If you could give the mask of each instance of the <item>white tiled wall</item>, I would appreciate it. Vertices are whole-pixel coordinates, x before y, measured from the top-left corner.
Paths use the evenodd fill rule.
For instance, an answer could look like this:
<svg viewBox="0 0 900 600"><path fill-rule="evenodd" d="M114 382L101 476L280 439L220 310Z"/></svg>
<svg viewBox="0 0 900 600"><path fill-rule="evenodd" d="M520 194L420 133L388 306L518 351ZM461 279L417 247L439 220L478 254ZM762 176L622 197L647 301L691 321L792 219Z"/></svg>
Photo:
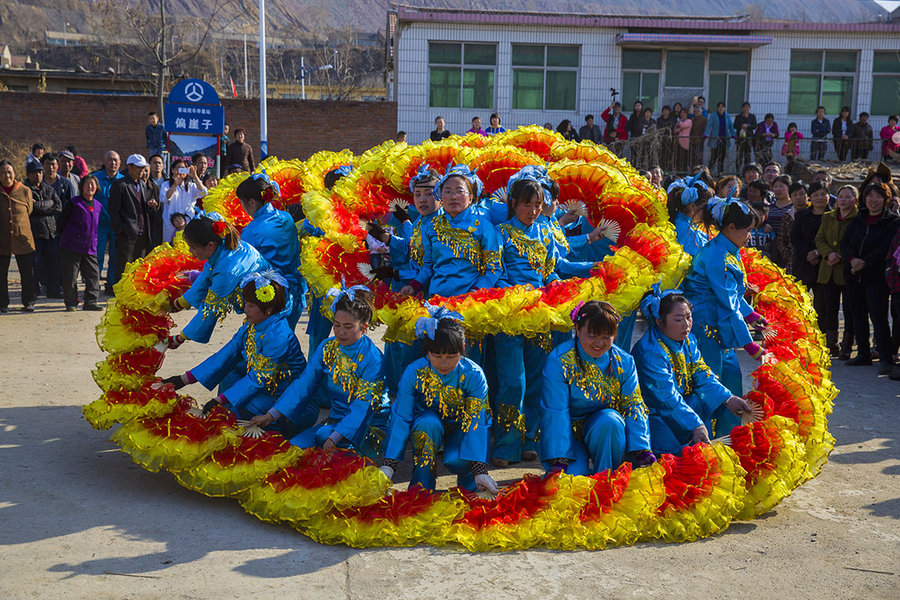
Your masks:
<svg viewBox="0 0 900 600"><path fill-rule="evenodd" d="M615 44L616 35L623 30L529 26L502 26L426 23L404 23L400 29L396 64L396 97L398 104L398 127L408 132L409 143L417 143L427 138L437 114L444 117L451 132L461 133L470 128L472 116L481 115L484 127L489 126L488 117L491 112L499 112L504 128L549 122L556 126L563 118L571 119L576 129L582 125L584 115L593 113L601 126L599 115L609 103L609 87L621 88L621 48ZM752 49L748 99L757 118L771 111L784 130L789 120L796 120L806 135L812 115L788 115L790 49L853 50L859 52L856 99L852 107L853 117L870 106L873 50L898 50L900 41L894 34L859 34L754 32L774 35L773 44ZM465 41L498 43L497 66L495 72L495 107L485 110L428 108L428 45L429 41ZM581 46L578 98L575 111L512 111L512 82L511 49L512 43L549 44L572 44ZM872 118L873 127L881 128L884 118Z"/></svg>

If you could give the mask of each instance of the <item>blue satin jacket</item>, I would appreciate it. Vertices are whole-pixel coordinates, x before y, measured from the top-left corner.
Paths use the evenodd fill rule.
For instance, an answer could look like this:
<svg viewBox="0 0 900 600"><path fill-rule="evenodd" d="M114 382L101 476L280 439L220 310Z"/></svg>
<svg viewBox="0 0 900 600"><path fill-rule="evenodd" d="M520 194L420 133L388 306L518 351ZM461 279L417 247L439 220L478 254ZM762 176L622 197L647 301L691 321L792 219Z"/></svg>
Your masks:
<svg viewBox="0 0 900 600"><path fill-rule="evenodd" d="M709 241L708 235L694 224L691 219L682 213L677 213L674 222L676 233L676 239L683 247L686 253L692 257L696 257L702 247L707 245Z"/></svg>

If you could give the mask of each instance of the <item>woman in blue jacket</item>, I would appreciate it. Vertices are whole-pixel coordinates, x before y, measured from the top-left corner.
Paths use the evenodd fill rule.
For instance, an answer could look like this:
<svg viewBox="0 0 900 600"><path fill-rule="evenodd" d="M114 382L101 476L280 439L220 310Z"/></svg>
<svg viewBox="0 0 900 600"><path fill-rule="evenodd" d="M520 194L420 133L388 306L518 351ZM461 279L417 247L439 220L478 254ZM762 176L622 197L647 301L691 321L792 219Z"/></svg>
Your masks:
<svg viewBox="0 0 900 600"><path fill-rule="evenodd" d="M392 406L382 469L390 480L404 455L410 436L413 443L413 471L409 486L420 485L426 489L434 489L438 450L443 446L443 465L457 476L457 485L472 492L478 489L497 493L497 486L488 473L487 462L491 419L487 396L488 390L484 372L477 364L465 357L465 332L458 320L461 316L440 307L425 304L433 316L419 319L416 325L417 336L424 341L425 356L412 362L403 373L397 397Z"/></svg>
<svg viewBox="0 0 900 600"><path fill-rule="evenodd" d="M219 392L215 401L226 406L241 418L246 419L269 410L291 382L298 378L306 367L306 361L299 343L286 318L287 282L279 273L271 271L249 274L242 282L242 295L244 303L245 322L229 342L199 365L181 375L166 379L163 383L172 383L176 389L197 381L210 391L217 387ZM306 428L314 424L318 414L318 407L296 420L295 425Z"/></svg>
<svg viewBox="0 0 900 600"><path fill-rule="evenodd" d="M714 426L726 409L737 415L751 409L742 398L735 396L721 384L702 359L695 336L691 333L692 319L691 304L679 290L660 291L658 283L640 304L649 325L648 330L635 345L632 352L639 377L642 396L649 410L649 429L652 450L657 453L679 453L684 446L697 443L710 443L710 437L724 433Z"/></svg>
<svg viewBox="0 0 900 600"><path fill-rule="evenodd" d="M735 396L742 394L742 382L739 364L728 360L726 354L731 349L743 348L755 359L762 360L764 349L754 343L748 326L765 327L768 323L745 301L746 283L739 250L744 246L752 229L757 224L757 216L754 210L740 200L713 198L704 210L704 223L708 226L714 222L720 231L697 255L683 284L684 294L693 306L693 332L696 337L701 355L711 370Z"/></svg>
<svg viewBox="0 0 900 600"><path fill-rule="evenodd" d="M300 261L300 249L298 231L291 216L286 212L278 210L270 203L281 193L278 184L270 180L264 172L252 175L236 187L236 194L242 207L253 219L241 232L242 239L255 248L287 281L288 299L287 298L288 323L293 330L299 320L303 303L301 278L299 273Z"/></svg>
<svg viewBox="0 0 900 600"><path fill-rule="evenodd" d="M613 307L606 302L590 301L575 308L571 313L576 335L575 339L562 344L551 352L544 368L541 398L541 458L548 470L563 470L573 475L586 475L616 468L627 459L637 466L648 466L657 460L651 452L646 407L642 399L633 358L613 343L620 317Z"/></svg>
<svg viewBox="0 0 900 600"><path fill-rule="evenodd" d="M674 224L677 240L691 257L695 257L704 246L709 242L708 233L698 226L698 220L702 217L703 209L711 197L711 193L708 187L701 179L703 172L699 171L694 176L679 179L670 184L667 189L667 206L670 221Z"/></svg>
<svg viewBox="0 0 900 600"><path fill-rule="evenodd" d="M284 415L295 424L306 415L310 406L316 406L315 392L323 384L331 403L330 413L324 421L303 431L291 439L291 443L301 448L320 447L327 449L337 446L356 449L363 454L374 456L377 452L382 433L371 430L374 416L383 412L388 404L383 389L383 354L365 333L372 318L372 296L365 286L354 286L344 291L333 290L334 336L325 340L316 350L302 375L289 386L268 411L253 418L250 423L264 427Z"/></svg>
<svg viewBox="0 0 900 600"><path fill-rule="evenodd" d="M169 349L177 348L186 340L207 343L217 322L233 308L238 312L242 310L240 283L247 274L269 270L270 265L253 246L242 241L236 229L215 212L205 214L201 212L187 224L184 230L184 238L192 255L199 260L205 260L206 264L187 291L176 300L173 307L173 311L195 307L198 311L181 333L169 337Z"/></svg>

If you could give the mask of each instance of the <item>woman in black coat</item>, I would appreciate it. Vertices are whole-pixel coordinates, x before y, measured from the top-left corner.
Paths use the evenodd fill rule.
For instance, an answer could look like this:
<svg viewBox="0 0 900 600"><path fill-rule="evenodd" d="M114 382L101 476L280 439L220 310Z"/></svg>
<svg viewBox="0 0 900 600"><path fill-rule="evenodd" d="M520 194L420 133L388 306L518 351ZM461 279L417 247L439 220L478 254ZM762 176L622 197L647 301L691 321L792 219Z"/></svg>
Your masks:
<svg viewBox="0 0 900 600"><path fill-rule="evenodd" d="M832 127L833 143L838 158L841 162L845 161L848 153L851 130L853 124L850 115L850 108L844 105L841 110L839 117L834 119Z"/></svg>
<svg viewBox="0 0 900 600"><path fill-rule="evenodd" d="M886 256L890 245L900 225L900 217L886 209L886 203L891 195L886 185L874 184L865 188L859 213L851 222L840 242L841 255L844 261L846 284L857 342L858 355L846 363L852 366L873 364L869 341L869 320L871 319L880 362L879 374L888 374L892 368L891 345L891 334L888 322L888 306L889 290L885 277Z"/></svg>
<svg viewBox="0 0 900 600"><path fill-rule="evenodd" d="M816 236L822 221L822 217L828 208L829 194L827 188L821 183L813 183L808 188L810 205L796 213L791 226L790 235L792 254L792 274L804 284L814 296L814 307L818 315L822 313L823 303L823 296L817 283L819 267L822 258L816 248Z"/></svg>

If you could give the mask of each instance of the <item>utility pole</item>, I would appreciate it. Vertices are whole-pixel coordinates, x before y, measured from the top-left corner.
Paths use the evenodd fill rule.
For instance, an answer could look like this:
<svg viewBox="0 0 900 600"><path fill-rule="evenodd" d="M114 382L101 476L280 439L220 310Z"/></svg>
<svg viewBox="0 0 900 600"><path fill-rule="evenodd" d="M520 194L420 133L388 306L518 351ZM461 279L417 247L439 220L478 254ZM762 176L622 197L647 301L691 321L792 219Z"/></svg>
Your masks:
<svg viewBox="0 0 900 600"><path fill-rule="evenodd" d="M245 98L249 98L249 85L248 80L249 76L248 65L247 40L247 35L245 32L243 35L244 67L244 84Z"/></svg>
<svg viewBox="0 0 900 600"><path fill-rule="evenodd" d="M267 94L266 71L266 53L265 30L265 0L259 0L259 32L260 72L259 76L260 94L260 140L261 160L267 157L268 153L267 144Z"/></svg>
<svg viewBox="0 0 900 600"><path fill-rule="evenodd" d="M166 23L165 0L160 0L160 21L159 44L159 59L157 81L157 87L158 113L160 120L164 122L164 102L163 102L165 82L165 70L167 65L166 52Z"/></svg>

